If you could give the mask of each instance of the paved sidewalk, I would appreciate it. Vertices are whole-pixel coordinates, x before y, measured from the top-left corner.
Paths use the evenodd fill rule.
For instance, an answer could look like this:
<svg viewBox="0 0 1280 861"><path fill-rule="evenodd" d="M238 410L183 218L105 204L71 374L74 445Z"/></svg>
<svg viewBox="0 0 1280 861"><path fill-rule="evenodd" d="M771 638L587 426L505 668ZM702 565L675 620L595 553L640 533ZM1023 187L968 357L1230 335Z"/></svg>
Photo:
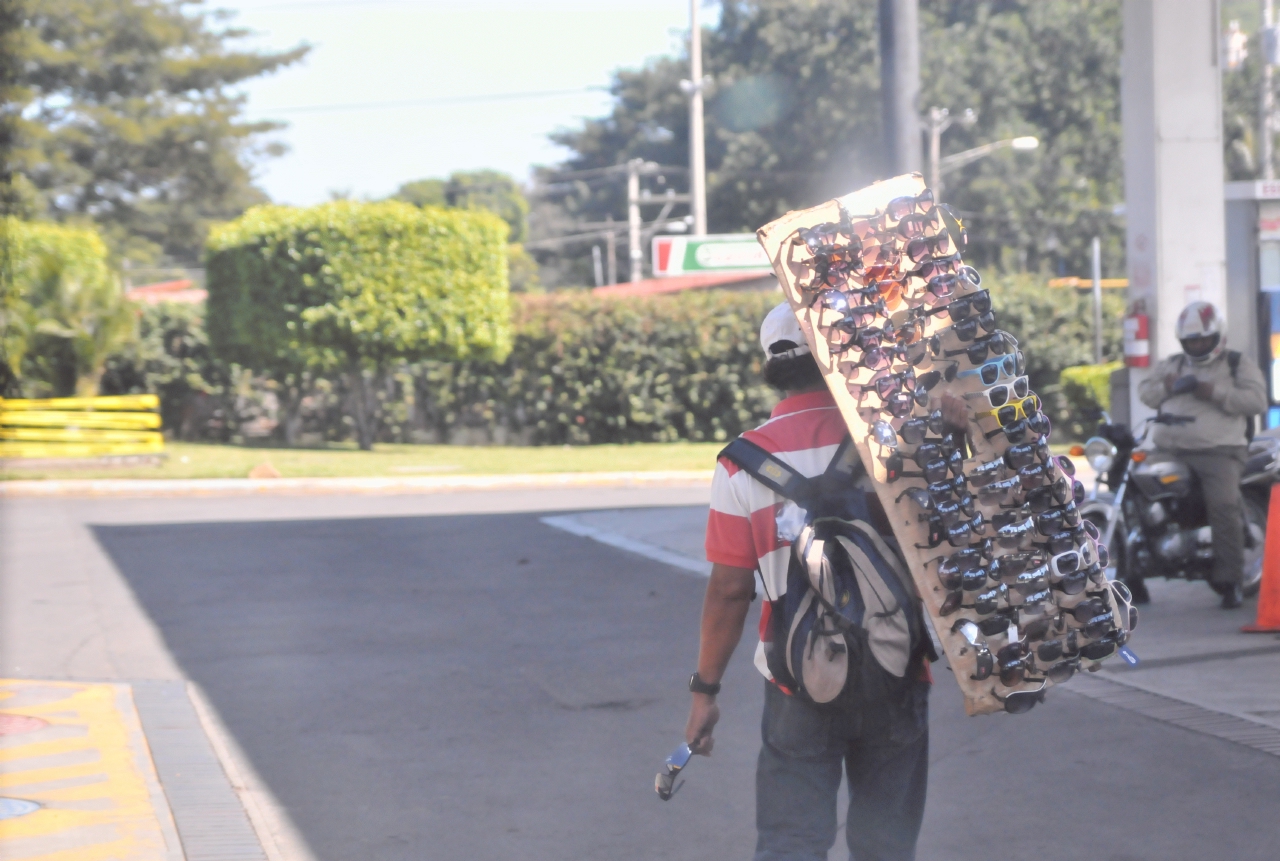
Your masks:
<svg viewBox="0 0 1280 861"><path fill-rule="evenodd" d="M150 757L128 685L0 679L0 855L8 860L64 858L80 861L183 861L182 850Z"/></svg>
<svg viewBox="0 0 1280 861"><path fill-rule="evenodd" d="M1237 722L1209 722L1227 728L1210 733L1234 741L1252 735L1249 726L1271 728L1258 735L1260 748L1280 754L1280 720L1280 636L1240 634L1240 626L1255 619L1256 599L1249 599L1242 611L1221 611L1217 597L1203 582L1153 580L1148 582L1153 602L1140 608L1140 623L1130 645L1141 661L1135 668L1113 659L1096 675L1073 680L1064 689L1097 699L1115 699L1110 685L1120 685L1191 705L1215 714L1232 716ZM663 561L668 554L680 557L686 570L709 573L702 546L707 516L705 505L649 510L602 510L544 519L549 524ZM1128 698L1123 706L1145 713L1162 710L1159 701Z"/></svg>
<svg viewBox="0 0 1280 861"><path fill-rule="evenodd" d="M712 470L670 470L655 471L604 472L453 476L333 478L221 479L108 479L14 480L0 482L0 497L124 497L233 496L349 494L406 494L525 489L562 489L604 487L666 487L710 484Z"/></svg>
<svg viewBox="0 0 1280 861"><path fill-rule="evenodd" d="M311 861L312 852L202 690L190 683L160 631L95 537L94 529L111 524L221 523L418 517L432 515L690 504L707 500L707 474L664 486L668 473L632 481L629 474L584 487L580 474L558 487L559 476L516 476L535 480L482 490L422 493L309 491L299 496L199 494L127 499L69 494L40 498L0 492L0 859L55 861Z"/></svg>

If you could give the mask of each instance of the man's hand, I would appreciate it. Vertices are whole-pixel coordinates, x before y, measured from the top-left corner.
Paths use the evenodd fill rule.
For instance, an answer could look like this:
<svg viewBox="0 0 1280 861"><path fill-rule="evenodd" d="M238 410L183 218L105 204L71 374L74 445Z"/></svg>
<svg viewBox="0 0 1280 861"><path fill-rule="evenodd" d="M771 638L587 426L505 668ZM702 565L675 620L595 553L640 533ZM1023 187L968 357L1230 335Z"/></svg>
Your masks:
<svg viewBox="0 0 1280 861"><path fill-rule="evenodd" d="M1204 401L1208 401L1212 400L1214 391L1214 382L1203 381L1197 383L1193 393L1196 398Z"/></svg>
<svg viewBox="0 0 1280 861"><path fill-rule="evenodd" d="M969 421L969 413L968 408L964 400L949 392L942 395L940 409L945 425L951 429L962 433L968 431Z"/></svg>
<svg viewBox="0 0 1280 861"><path fill-rule="evenodd" d="M713 730L720 717L720 712L714 696L694 693L689 717L686 729L686 740L692 753L709 757L714 745Z"/></svg>
<svg viewBox="0 0 1280 861"><path fill-rule="evenodd" d="M1184 394L1195 393L1198 387L1202 383L1192 374L1187 374L1175 379L1168 387L1168 389L1171 395L1180 395Z"/></svg>
<svg viewBox="0 0 1280 861"><path fill-rule="evenodd" d="M1176 375L1170 373L1165 376L1163 381L1166 392L1173 394L1173 388L1177 379Z"/></svg>

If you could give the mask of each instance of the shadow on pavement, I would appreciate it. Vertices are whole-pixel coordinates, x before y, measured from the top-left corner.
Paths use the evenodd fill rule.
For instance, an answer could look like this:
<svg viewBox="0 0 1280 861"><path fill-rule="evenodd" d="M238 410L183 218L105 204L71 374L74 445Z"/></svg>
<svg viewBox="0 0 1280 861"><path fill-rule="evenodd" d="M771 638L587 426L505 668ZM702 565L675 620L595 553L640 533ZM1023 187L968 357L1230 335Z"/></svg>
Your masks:
<svg viewBox="0 0 1280 861"><path fill-rule="evenodd" d="M753 776L762 689L750 661L756 613L725 682L715 758L691 763L685 788L666 805L652 793L653 773L682 736L687 700L683 685L694 665L703 581L664 565L546 527L533 514L96 527L95 534L160 630L186 675L202 686L228 727L320 859L518 858L523 859L749 859L754 842ZM964 718L950 670L937 665L932 725L933 770L920 859L1053 858L1122 861L1207 858L1275 859L1274 824L1280 814L1280 759L1061 692L1026 717Z"/></svg>

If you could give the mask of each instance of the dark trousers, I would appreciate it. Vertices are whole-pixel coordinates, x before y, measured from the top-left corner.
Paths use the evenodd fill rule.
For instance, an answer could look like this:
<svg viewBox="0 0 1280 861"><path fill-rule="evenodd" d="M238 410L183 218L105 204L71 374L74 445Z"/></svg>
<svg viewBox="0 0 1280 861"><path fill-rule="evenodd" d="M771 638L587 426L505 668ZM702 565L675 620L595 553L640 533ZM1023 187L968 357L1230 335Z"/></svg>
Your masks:
<svg viewBox="0 0 1280 861"><path fill-rule="evenodd" d="M1187 464L1199 480L1212 532L1214 563L1212 585L1219 591L1226 591L1242 581L1244 560L1244 523L1240 483L1247 454L1247 446L1224 446L1215 449L1177 452L1177 457Z"/></svg>
<svg viewBox="0 0 1280 861"><path fill-rule="evenodd" d="M826 861L837 832L836 800L843 769L848 775L849 801L845 829L851 861L913 861L924 808L928 765L927 704L928 682L905 682L905 702L872 701L860 708L824 709L783 694L768 681L762 728L763 742L757 769L757 845L754 861Z"/></svg>

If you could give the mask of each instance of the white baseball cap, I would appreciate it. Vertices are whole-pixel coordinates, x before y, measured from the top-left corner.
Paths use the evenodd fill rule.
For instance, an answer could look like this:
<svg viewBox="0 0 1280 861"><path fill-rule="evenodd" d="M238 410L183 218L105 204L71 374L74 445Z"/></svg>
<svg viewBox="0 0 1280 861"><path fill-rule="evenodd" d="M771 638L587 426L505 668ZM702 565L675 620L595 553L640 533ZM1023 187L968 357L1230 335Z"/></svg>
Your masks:
<svg viewBox="0 0 1280 861"><path fill-rule="evenodd" d="M760 328L760 342L767 358L790 358L811 353L794 312L786 301L776 306L766 316ZM794 345L792 348L776 352L771 349L779 341L786 341Z"/></svg>

